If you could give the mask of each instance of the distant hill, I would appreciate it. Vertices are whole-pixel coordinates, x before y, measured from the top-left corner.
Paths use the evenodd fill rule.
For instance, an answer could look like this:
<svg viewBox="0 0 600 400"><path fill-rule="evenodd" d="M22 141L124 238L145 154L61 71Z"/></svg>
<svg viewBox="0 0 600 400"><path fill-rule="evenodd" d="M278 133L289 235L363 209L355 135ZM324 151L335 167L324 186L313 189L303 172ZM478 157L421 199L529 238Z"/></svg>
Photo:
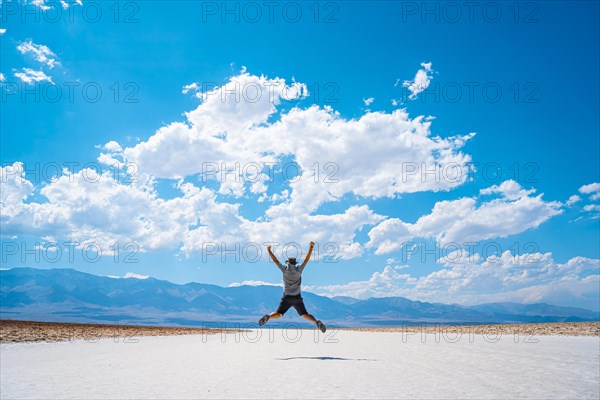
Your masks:
<svg viewBox="0 0 600 400"><path fill-rule="evenodd" d="M179 284L157 279L115 278L93 275L69 269L14 268L0 271L0 317L49 321L152 324L188 326L200 326L204 324L255 324L258 318L264 314L276 310L283 289L273 286L249 286L227 287L197 283ZM328 323L340 326L378 326L412 324L455 324L593 321L600 320L600 313L582 309L545 304L491 303L471 307L414 301L399 297L371 298L364 300L343 296L330 298L304 291L303 296L309 311ZM284 318L272 323L279 326L291 323L307 325L292 309Z"/></svg>

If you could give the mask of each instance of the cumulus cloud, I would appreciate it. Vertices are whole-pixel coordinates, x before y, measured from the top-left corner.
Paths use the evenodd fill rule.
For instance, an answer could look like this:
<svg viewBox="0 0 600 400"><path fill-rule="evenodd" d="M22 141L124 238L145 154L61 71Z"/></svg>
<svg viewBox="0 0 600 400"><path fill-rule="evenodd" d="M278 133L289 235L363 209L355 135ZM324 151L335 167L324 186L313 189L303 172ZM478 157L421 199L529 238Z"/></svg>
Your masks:
<svg viewBox="0 0 600 400"><path fill-rule="evenodd" d="M560 202L547 202L542 199L542 195L530 196L535 190L525 190L517 183L513 181L506 181L499 186L495 186L480 191L483 195L496 193L501 194L501 198L480 202L475 198L462 198L455 200L436 202L430 214L422 216L413 224L405 222L397 218L386 219L369 231L369 238L368 247L375 247L375 254L384 254L400 249L404 244L417 237L434 239L441 244L471 242L514 235L529 229L535 228L552 217L562 212Z"/></svg>
<svg viewBox="0 0 600 400"><path fill-rule="evenodd" d="M186 123L175 122L161 128L146 141L132 147L124 149L123 156L128 160L137 164L140 170L157 177L168 178L179 178L190 175L206 172L207 165L215 163L216 172L223 171L222 165L234 167L237 162L244 166L254 162L260 165L275 161L274 156L267 154L270 148L260 148L260 144L255 144L255 139L252 135L252 129L267 122L268 118L277 111L276 107L284 98L295 99L307 96L306 86L295 83L289 85L282 79L268 79L263 76L259 77L244 73L234 77L223 86L201 94L202 103L196 110L186 113L187 119ZM275 142L276 138L270 137L269 142ZM155 156L160 152L161 157Z"/></svg>
<svg viewBox="0 0 600 400"><path fill-rule="evenodd" d="M402 193L449 190L465 182L471 157L459 151L474 134L443 138L430 134L431 121L422 117L411 119L404 109L390 113L368 112L358 119L344 119L330 107L293 108L287 112L280 112L279 119L272 120L282 102L307 97L306 85L296 82L287 83L284 79L255 76L243 71L222 86L202 95L202 104L187 114L187 122L174 122L159 129L147 140L123 149L122 158L138 165L141 174L162 178L177 179L197 174L219 181L219 194L243 197L253 187L254 193L262 193L262 185L248 180L242 173L247 166L275 165L274 169L287 167L286 160L292 159L300 169L299 178L289 184L290 196L289 200L270 209L266 214L273 218L283 214L312 212L325 202L336 201L348 193L368 197L393 197ZM436 171L437 176L425 174L425 170ZM367 142L369 147L368 155L363 151Z"/></svg>
<svg viewBox="0 0 600 400"><path fill-rule="evenodd" d="M589 195L590 200L596 200L600 199L600 183L593 183L586 185L582 186L579 188L579 192L583 194Z"/></svg>
<svg viewBox="0 0 600 400"><path fill-rule="evenodd" d="M584 185L579 188L579 192L583 195L587 195L588 199L593 202L600 199L600 183L595 182L590 184ZM586 216L581 216L574 221L589 219L596 219L600 218L600 204L596 203L591 204L587 204L582 207L583 212L588 213ZM580 197L575 195L573 196Z"/></svg>
<svg viewBox="0 0 600 400"><path fill-rule="evenodd" d="M53 84L51 77L47 76L43 71L39 71L28 68L24 68L19 72L14 72L14 76L18 78L23 82L27 84L42 82L46 81Z"/></svg>
<svg viewBox="0 0 600 400"><path fill-rule="evenodd" d="M75 173L64 171L63 175L54 179L40 189L40 194L48 200L44 202L22 201L33 192L33 185L23 177L21 163L15 163L8 172L8 179L2 180L3 205L2 224L3 232L34 232L41 235L50 234L83 244L93 242L103 249L109 249L111 244L117 242L124 243L133 242L139 245L141 251L160 248L177 248L189 226L197 225L214 202L215 198L214 193L208 189L196 187L190 184L182 184L178 187L182 196L167 200L159 198L152 187L127 185L116 181L111 173L107 171L100 173L92 169L84 169ZM7 176L7 166L2 173Z"/></svg>
<svg viewBox="0 0 600 400"><path fill-rule="evenodd" d="M200 90L200 86L195 82L192 83L184 86L183 86L182 90L182 94L187 94L191 91L195 92L196 93Z"/></svg>
<svg viewBox="0 0 600 400"><path fill-rule="evenodd" d="M581 200L581 197L577 195L571 195L567 201L566 201L565 205L569 207L578 202Z"/></svg>
<svg viewBox="0 0 600 400"><path fill-rule="evenodd" d="M509 200L516 200L535 192L535 189L526 190L522 188L520 184L513 180L508 180L499 185L494 185L491 187L483 189L479 193L483 195L500 194L504 197Z"/></svg>
<svg viewBox="0 0 600 400"><path fill-rule="evenodd" d="M55 67L58 63L56 59L56 55L45 45L41 45L35 44L30 40L26 42L20 42L17 47L17 50L23 55L27 54L31 54L35 60L47 66L51 69Z"/></svg>
<svg viewBox="0 0 600 400"><path fill-rule="evenodd" d="M508 236L536 226L560 212L558 203L546 202L511 181L484 190L481 194L496 194L501 197L480 203L471 198L438 202L430 213L413 224L374 213L367 205L353 205L334 214L322 215L317 210L325 203L338 201L348 195L365 198L395 197L405 193L451 190L465 182L471 158L460 150L473 134L443 138L431 134L431 121L422 117L410 118L406 110L366 113L357 119L345 119L330 107L293 108L276 116L282 102L307 96L306 86L297 82L251 75L244 70L221 87L202 95L202 104L186 114L186 122L175 122L161 128L147 139L132 147L123 147L114 140L98 147L104 151L98 159L109 165L126 162L136 165L136 181L129 184L116 180L110 173L85 169L78 172L68 172L42 187L39 192L47 201L25 203L19 195L10 199L13 209L2 228L11 231L36 230L45 234L54 233L82 243L93 240L104 243L136 241L142 249L177 248L188 255L201 252L207 243L262 243L273 238L283 243L315 241L336 244L323 255L346 259L360 256L365 249L355 236L364 227L370 228L368 246L375 248L378 254L394 251L404 240L414 237L432 237L441 242ZM235 164L282 165L291 158L299 168L298 177L270 192L272 182L262 169L253 169L254 180L248 183L243 179L219 179L217 173L224 171L238 175ZM241 215L239 199L249 196L271 203L263 216L253 220ZM175 179L179 195L167 200L158 196L155 188L157 179ZM204 162L214 167L217 189L209 188L201 178L199 186L185 180L195 176L205 178Z"/></svg>
<svg viewBox="0 0 600 400"><path fill-rule="evenodd" d="M405 297L415 300L450 303L458 303L466 305L510 301L526 303L544 302L598 309L598 286L600 282L600 260L581 257L575 257L564 263L556 263L551 253L531 253L516 256L507 251L498 256L484 258L461 251L458 255L447 255L452 262L440 260L444 264L444 268L420 277L401 272L401 266L386 265L382 272L375 272L368 280L351 282L340 285L321 286L311 288L316 293L331 296L350 296L358 298L398 296Z"/></svg>
<svg viewBox="0 0 600 400"><path fill-rule="evenodd" d="M432 63L431 62L427 63L420 63L423 68L418 70L413 80L407 80L403 82L403 87L406 87L412 93L409 95L409 99L413 100L417 98L418 95L429 87L432 77Z"/></svg>
<svg viewBox="0 0 600 400"><path fill-rule="evenodd" d="M5 29L0 28L0 35L1 35L5 34L7 30Z"/></svg>
<svg viewBox="0 0 600 400"><path fill-rule="evenodd" d="M72 1L61 0L58 2L46 0L25 0L27 1L44 11L46 11L51 9L59 3L63 9L67 9L71 6L77 6L75 5L83 6L82 0L78 0Z"/></svg>
<svg viewBox="0 0 600 400"><path fill-rule="evenodd" d="M261 249L265 242L274 239L280 241L275 250L281 251L284 244L302 243L303 247L312 240L331 243L331 248L322 249L321 255L345 259L359 256L364 248L355 240L356 230L365 225L374 225L384 217L374 213L366 206L354 206L339 214L325 215L294 216L273 220L249 220L240 214L239 203L220 202L213 190L182 182L178 183L179 196L166 200L158 196L153 185L133 185L117 181L110 171L100 173L90 168L75 172L66 171L41 188L40 193L47 202L25 201L34 191L33 184L26 179L21 162L2 168L2 234L35 233L39 235L53 235L84 245L92 243L109 252L111 244L133 242L142 251L161 249L178 249L186 254L197 254L205 250L208 244L225 245L229 248L254 244ZM303 250L299 244L289 250L297 252L289 256L299 256Z"/></svg>
<svg viewBox="0 0 600 400"><path fill-rule="evenodd" d="M349 259L360 256L364 249L355 239L356 231L366 225L374 225L384 217L376 214L366 206L352 206L340 214L289 216L268 220L251 221L240 216L237 208L233 210L224 210L223 215L217 216L220 220L209 220L207 224L187 232L182 250L187 253L197 253L203 251L207 243L228 243L231 247L238 243L240 248L250 243L262 245L271 240L278 240L273 249L275 253L287 250L287 256L301 257L303 247L312 240L323 245L317 255L321 257L333 257L343 259Z"/></svg>
<svg viewBox="0 0 600 400"><path fill-rule="evenodd" d="M108 277L116 279L127 279L129 278L143 280L147 279L150 277L147 275L143 275L131 272L127 272L124 276L120 276L110 275Z"/></svg>
<svg viewBox="0 0 600 400"><path fill-rule="evenodd" d="M363 101L365 105L365 106L369 106L373 103L375 99L373 97L369 97L371 98L363 99Z"/></svg>
<svg viewBox="0 0 600 400"><path fill-rule="evenodd" d="M0 216L0 220L4 228L5 222L18 215L22 208L22 204L34 191L34 187L32 183L26 179L23 162L15 162L14 164L5 166L0 168L0 184L1 192L0 201L2 212Z"/></svg>
<svg viewBox="0 0 600 400"><path fill-rule="evenodd" d="M40 8L41 10L46 11L52 8L51 6L47 5L48 1L46 0L31 0L31 4L35 5L35 6Z"/></svg>
<svg viewBox="0 0 600 400"><path fill-rule="evenodd" d="M234 282L228 285L228 287L250 286L272 286L281 287L284 285L281 283L273 283L257 280L244 280L246 281L238 282Z"/></svg>
<svg viewBox="0 0 600 400"><path fill-rule="evenodd" d="M583 210L589 212L596 211L600 211L600 204L591 204L583 207Z"/></svg>
<svg viewBox="0 0 600 400"><path fill-rule="evenodd" d="M122 152L122 149L118 142L114 141L111 140L103 145L96 146L96 147L109 152L114 153L118 153Z"/></svg>

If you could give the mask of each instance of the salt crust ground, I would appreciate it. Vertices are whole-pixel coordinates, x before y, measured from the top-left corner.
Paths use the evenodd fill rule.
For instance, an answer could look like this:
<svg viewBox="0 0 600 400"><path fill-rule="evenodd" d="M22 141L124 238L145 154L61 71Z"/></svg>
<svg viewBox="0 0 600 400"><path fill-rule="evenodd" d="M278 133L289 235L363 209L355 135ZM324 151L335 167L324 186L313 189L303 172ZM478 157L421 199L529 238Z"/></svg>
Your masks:
<svg viewBox="0 0 600 400"><path fill-rule="evenodd" d="M325 335L313 330L264 329L245 332L204 335L96 339L49 343L11 343L0 346L0 397L4 400L20 398L50 399L55 398L308 398L336 399L340 398L391 399L414 398L457 399L474 398L600 399L600 338L592 337L454 334L450 335L390 332L331 331Z"/></svg>

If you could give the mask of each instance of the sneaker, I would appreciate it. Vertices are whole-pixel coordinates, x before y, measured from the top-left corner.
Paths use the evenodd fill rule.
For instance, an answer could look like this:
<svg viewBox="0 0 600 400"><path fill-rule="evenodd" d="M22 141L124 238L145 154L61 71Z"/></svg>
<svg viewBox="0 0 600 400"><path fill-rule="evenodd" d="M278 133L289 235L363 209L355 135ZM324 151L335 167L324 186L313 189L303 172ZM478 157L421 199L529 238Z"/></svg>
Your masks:
<svg viewBox="0 0 600 400"><path fill-rule="evenodd" d="M271 317L267 314L265 314L259 321L259 323L258 321L259 326L263 326L270 318Z"/></svg>
<svg viewBox="0 0 600 400"><path fill-rule="evenodd" d="M317 320L316 323L317 327L321 330L321 332L325 333L327 328L326 327L320 320Z"/></svg>

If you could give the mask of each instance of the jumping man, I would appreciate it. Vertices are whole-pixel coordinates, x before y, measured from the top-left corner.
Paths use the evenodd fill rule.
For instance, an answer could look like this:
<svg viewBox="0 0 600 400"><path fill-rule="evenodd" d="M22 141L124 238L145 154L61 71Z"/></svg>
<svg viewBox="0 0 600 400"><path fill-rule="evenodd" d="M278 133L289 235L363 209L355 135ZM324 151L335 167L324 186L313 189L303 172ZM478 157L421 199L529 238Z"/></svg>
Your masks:
<svg viewBox="0 0 600 400"><path fill-rule="evenodd" d="M299 314L305 319L315 323L322 332L326 332L326 326L320 321L315 319L314 315L308 314L301 295L301 275L312 254L314 242L311 242L309 251L305 258L303 263L298 267L296 259L292 257L287 260L286 266L281 264L271 250L271 246L266 246L272 260L283 273L284 291L281 301L276 311L270 314L264 315L259 321L260 326L264 325L270 318L280 318L289 308L293 306Z"/></svg>

